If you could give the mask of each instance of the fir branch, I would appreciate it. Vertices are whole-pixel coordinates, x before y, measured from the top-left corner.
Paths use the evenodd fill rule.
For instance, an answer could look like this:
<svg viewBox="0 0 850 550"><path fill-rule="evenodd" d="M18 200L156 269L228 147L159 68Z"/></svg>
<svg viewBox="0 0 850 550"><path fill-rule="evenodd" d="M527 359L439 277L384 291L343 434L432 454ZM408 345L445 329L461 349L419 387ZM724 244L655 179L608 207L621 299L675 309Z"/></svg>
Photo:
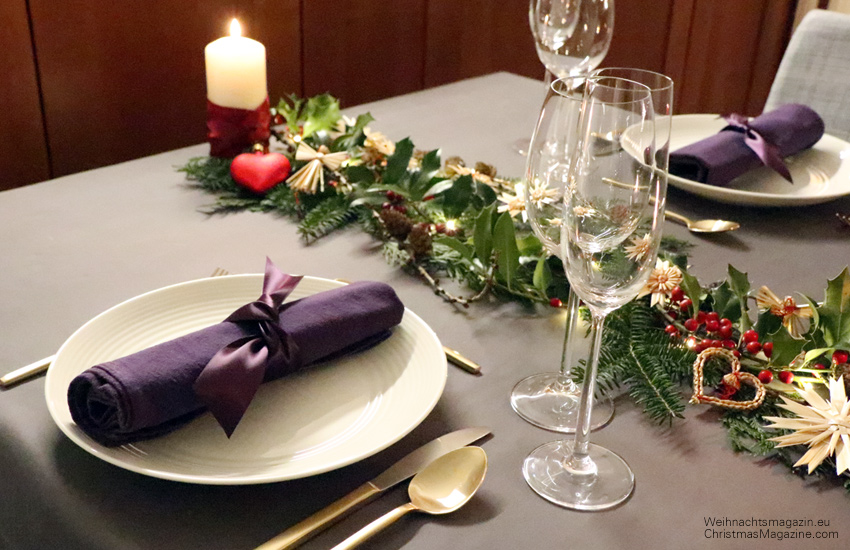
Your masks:
<svg viewBox="0 0 850 550"><path fill-rule="evenodd" d="M176 170L185 173L188 180L195 182L197 187L209 193L237 193L240 189L230 175L230 167L231 159L214 157L196 157L189 160L188 164Z"/></svg>
<svg viewBox="0 0 850 550"><path fill-rule="evenodd" d="M314 241L334 231L351 223L357 219L357 213L350 205L347 199L341 195L336 195L321 202L306 213L297 230L307 242Z"/></svg>

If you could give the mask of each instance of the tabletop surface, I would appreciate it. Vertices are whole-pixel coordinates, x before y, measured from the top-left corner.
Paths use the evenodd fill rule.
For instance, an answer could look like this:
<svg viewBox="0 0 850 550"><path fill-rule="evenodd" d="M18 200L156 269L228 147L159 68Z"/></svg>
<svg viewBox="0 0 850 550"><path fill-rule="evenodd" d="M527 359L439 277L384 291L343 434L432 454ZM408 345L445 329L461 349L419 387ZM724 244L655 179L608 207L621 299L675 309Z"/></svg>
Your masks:
<svg viewBox="0 0 850 550"><path fill-rule="evenodd" d="M494 436L482 444L491 461L486 481L476 497L458 512L438 519L412 514L369 542L364 548L536 548L540 549L763 548L784 544L805 548L844 548L850 538L850 500L840 486L799 478L778 465L732 452L714 409L689 406L686 419L667 427L652 426L628 400L619 399L613 422L590 438L623 456L635 472L636 490L627 503L607 512L579 513L551 505L528 489L520 470L525 455L540 444L561 437L527 424L511 410L508 398L512 386L527 375L557 369L560 341L559 319L549 307L532 312L514 304L487 303L462 310L442 302L420 281L386 264L370 237L352 228L305 247L291 221L256 212L207 217L200 210L213 199L190 186L174 168L209 150L200 145L0 193L0 328L0 371L7 372L55 352L73 331L106 308L149 290L209 275L217 266L235 273L260 273L267 255L287 272L351 280L379 280L391 284L405 303L431 326L445 344L481 363L485 375L476 377L450 366L444 395L425 421L397 444L362 462L312 478L253 486L203 486L153 479L109 465L77 447L54 426L45 406L43 377L0 393L0 547L12 549L250 549L365 482L411 450L441 434L467 426L488 426ZM669 207L692 217L735 219L743 224L737 233L700 238L668 222L664 232L694 242L691 272L705 282L724 278L729 263L781 295L801 292L819 298L826 283L850 261L850 232L835 221L835 211L850 213L850 199L805 208L759 209L722 205L670 190ZM521 176L525 162L510 145L531 133L544 92L542 83L502 72L346 110L350 115L369 111L377 120L370 126L396 140L410 136L417 147L494 164L504 176ZM831 540L721 539L705 536L709 519L826 520L839 537ZM328 548L407 498L404 484L352 514L302 547Z"/></svg>

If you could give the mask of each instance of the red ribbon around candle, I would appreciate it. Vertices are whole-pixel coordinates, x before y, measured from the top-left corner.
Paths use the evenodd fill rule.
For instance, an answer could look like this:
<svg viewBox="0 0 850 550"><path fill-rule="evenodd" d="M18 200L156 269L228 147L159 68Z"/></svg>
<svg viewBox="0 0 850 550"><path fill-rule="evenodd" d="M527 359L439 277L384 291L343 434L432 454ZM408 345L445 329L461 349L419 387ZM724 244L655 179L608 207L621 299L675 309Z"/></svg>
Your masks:
<svg viewBox="0 0 850 550"><path fill-rule="evenodd" d="M270 135L271 118L269 101L267 96L263 103L257 108L252 110L223 107L207 100L207 136L211 147L210 156L228 158L236 156L257 143L267 145Z"/></svg>

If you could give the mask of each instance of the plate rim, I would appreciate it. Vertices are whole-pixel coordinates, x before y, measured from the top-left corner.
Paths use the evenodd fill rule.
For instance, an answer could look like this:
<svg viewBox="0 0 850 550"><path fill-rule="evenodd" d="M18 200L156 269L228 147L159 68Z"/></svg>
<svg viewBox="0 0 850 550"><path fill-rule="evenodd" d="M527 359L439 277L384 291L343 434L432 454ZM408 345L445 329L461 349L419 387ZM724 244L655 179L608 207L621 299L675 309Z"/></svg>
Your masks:
<svg viewBox="0 0 850 550"><path fill-rule="evenodd" d="M668 173L668 181L673 187L706 198L730 204L767 207L776 206L805 206L829 202L845 196L850 195L850 181L844 191L815 195L803 196L730 189L725 187L713 186ZM689 114L672 115L671 120L672 125L677 120L691 119L696 120L716 120L721 116L717 114L693 113ZM824 133L823 137L812 147L817 147L823 140L832 141L837 145L841 145L846 149L850 150L850 143L837 137ZM842 163L850 162L848 159L841 159Z"/></svg>
<svg viewBox="0 0 850 550"><path fill-rule="evenodd" d="M49 414L57 428L77 446L95 457L120 468L151 477L190 484L236 486L280 482L310 477L331 471L359 462L382 451L402 439L422 423L431 413L444 393L448 375L446 354L439 354L440 359L436 368L439 379L438 389L417 417L409 425L367 452L333 461L317 469L292 475L282 475L273 473L221 478L208 475L193 475L135 465L109 453L110 448L88 439L84 439L69 426L58 415L61 408L67 409L67 400L56 400L51 395L51 390L57 391L51 381L56 372L54 365L61 361L63 351L74 339L92 323L129 303L145 299L150 295L213 280L240 278L257 279L260 284L264 276L261 272L210 277L204 277L172 284L144 292L120 302L99 313L81 325L65 340L56 353L56 358L46 372L44 394ZM434 330L417 314L405 306L402 323L408 318L428 335L430 340L441 350L443 345ZM339 287L348 284L337 280L305 275L304 279Z"/></svg>

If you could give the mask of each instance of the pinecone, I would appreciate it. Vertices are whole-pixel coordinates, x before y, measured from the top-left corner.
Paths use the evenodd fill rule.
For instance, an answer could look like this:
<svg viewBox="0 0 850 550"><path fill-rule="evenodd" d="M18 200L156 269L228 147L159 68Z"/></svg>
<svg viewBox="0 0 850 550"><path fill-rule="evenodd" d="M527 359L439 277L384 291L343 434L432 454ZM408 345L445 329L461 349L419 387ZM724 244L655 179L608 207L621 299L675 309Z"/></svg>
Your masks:
<svg viewBox="0 0 850 550"><path fill-rule="evenodd" d="M410 247L410 251L415 258L420 258L429 254L432 247L432 239L429 225L424 223L415 224L409 234L407 241Z"/></svg>
<svg viewBox="0 0 850 550"><path fill-rule="evenodd" d="M413 227L412 220L403 213L395 209L389 208L380 210L379 217L388 233L393 237L401 241L405 240Z"/></svg>
<svg viewBox="0 0 850 550"><path fill-rule="evenodd" d="M491 165L481 162L477 162L475 165L475 171L480 174L494 178L496 177L497 171L495 167Z"/></svg>

